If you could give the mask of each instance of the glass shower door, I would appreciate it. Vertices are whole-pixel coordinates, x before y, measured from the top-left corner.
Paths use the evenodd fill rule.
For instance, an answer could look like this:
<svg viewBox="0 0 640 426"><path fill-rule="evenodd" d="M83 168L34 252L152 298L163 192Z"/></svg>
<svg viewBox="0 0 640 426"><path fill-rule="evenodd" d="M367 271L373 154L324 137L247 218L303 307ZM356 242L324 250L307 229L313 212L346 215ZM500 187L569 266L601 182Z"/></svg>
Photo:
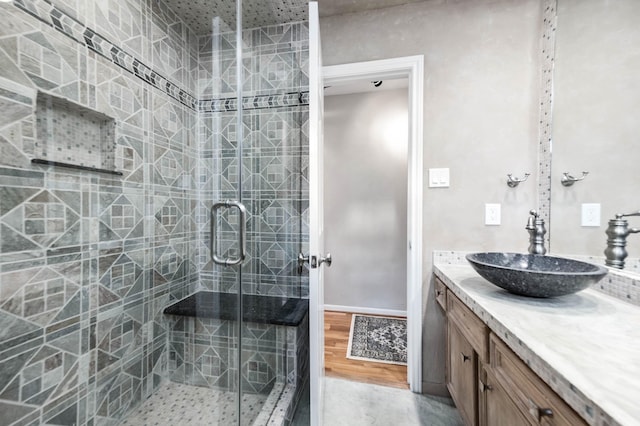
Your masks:
<svg viewBox="0 0 640 426"><path fill-rule="evenodd" d="M308 78L305 70L308 60L307 2L288 5L287 19L280 15L267 4L257 0L243 0L241 17L232 25L227 22L214 23L212 36L201 45L201 61L205 50L210 57L207 79L200 107L201 130L206 173L211 175L204 200L208 197L209 261L201 275L202 285L213 293L212 309L228 313L228 322L202 322L203 327L214 330L213 344L202 353L216 352L219 366L208 366L206 355L195 367L211 374L216 383L238 392L234 401L239 415L237 424L250 425L280 424L291 417L308 379L308 272L306 266L298 263L298 255L308 251L307 231L308 189L306 174L308 163ZM215 335L216 326L229 335Z"/></svg>
<svg viewBox="0 0 640 426"><path fill-rule="evenodd" d="M240 269L240 289L243 311L241 330L240 383L241 415L249 418L257 411L256 426L272 422L278 425L291 416L308 378L308 272L305 265L299 268L298 255L308 253L306 214L308 207L308 187L306 173L308 162L308 78L305 70L308 60L307 2L287 3L288 10L280 13L261 0L243 0L242 39L240 54L242 58L242 100L239 99L242 127L237 133L242 135L240 199L247 209L246 258Z"/></svg>

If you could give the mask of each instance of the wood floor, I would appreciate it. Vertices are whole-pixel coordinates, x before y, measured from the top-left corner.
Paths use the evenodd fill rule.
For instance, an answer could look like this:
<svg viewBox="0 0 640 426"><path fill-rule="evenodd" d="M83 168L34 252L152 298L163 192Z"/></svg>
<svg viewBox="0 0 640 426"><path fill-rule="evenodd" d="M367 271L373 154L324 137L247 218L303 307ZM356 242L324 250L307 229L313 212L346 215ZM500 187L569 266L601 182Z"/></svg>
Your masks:
<svg viewBox="0 0 640 426"><path fill-rule="evenodd" d="M346 358L352 314L343 312L325 311L325 375L356 381L390 386L399 388L408 389L407 378L407 367L402 365L389 364L355 360Z"/></svg>

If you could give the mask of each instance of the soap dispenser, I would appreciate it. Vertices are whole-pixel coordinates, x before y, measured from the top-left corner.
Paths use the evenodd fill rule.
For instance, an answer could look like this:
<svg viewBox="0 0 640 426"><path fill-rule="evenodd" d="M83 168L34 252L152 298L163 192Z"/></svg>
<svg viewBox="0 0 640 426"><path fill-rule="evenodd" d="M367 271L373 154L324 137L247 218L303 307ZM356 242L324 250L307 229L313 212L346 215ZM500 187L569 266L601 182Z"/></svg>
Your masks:
<svg viewBox="0 0 640 426"><path fill-rule="evenodd" d="M546 233L544 219L540 218L536 210L531 210L526 227L530 235L528 252L531 254L545 255L546 249L544 246L544 236Z"/></svg>

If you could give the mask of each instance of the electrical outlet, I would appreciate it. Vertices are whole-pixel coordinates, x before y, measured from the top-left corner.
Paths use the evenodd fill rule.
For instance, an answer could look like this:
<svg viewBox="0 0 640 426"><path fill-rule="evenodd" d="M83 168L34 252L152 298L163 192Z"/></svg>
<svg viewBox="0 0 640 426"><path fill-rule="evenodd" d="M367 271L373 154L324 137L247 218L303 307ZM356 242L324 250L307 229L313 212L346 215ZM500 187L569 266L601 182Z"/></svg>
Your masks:
<svg viewBox="0 0 640 426"><path fill-rule="evenodd" d="M501 225L501 204L485 204L485 225Z"/></svg>
<svg viewBox="0 0 640 426"><path fill-rule="evenodd" d="M582 206L581 222L581 226L586 227L599 227L601 224L601 205L598 203L583 203Z"/></svg>

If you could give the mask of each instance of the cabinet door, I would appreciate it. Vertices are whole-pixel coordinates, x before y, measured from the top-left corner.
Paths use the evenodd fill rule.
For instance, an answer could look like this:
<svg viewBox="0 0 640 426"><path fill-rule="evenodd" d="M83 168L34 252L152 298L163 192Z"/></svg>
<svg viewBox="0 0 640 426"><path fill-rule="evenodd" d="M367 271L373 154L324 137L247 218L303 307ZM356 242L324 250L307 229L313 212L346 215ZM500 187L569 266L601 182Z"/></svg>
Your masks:
<svg viewBox="0 0 640 426"><path fill-rule="evenodd" d="M474 426L478 424L477 407L477 356L471 344L467 341L454 320L448 321L448 381L447 386L466 425Z"/></svg>
<svg viewBox="0 0 640 426"><path fill-rule="evenodd" d="M484 418L482 424L484 426L524 426L530 424L523 415L516 404L511 400L506 391L495 378L490 368L485 368L486 383L483 387L481 384L481 400L484 407Z"/></svg>

